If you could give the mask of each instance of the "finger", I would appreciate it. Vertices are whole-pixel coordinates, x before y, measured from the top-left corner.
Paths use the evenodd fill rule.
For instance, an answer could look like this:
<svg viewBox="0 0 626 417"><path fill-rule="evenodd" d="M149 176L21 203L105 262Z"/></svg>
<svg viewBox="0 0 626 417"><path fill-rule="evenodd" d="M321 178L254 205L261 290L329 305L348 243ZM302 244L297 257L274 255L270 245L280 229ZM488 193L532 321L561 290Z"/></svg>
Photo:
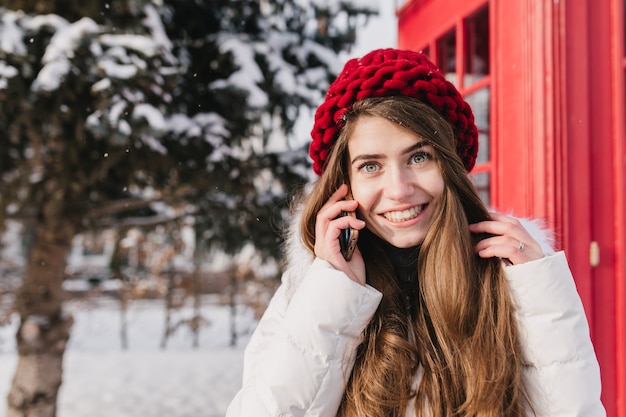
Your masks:
<svg viewBox="0 0 626 417"><path fill-rule="evenodd" d="M494 235L509 235L515 237L514 235L519 233L525 230L516 219L507 218L507 220L489 220L476 223L470 225L470 231L477 233L488 233Z"/></svg>
<svg viewBox="0 0 626 417"><path fill-rule="evenodd" d="M336 235L332 237L338 237L342 229L351 228L359 230L363 229L365 226L365 222L357 218L350 216L341 216L331 221L332 228L337 230Z"/></svg>
<svg viewBox="0 0 626 417"><path fill-rule="evenodd" d="M480 241L475 246L475 251L480 257L485 258L497 257L503 259L508 259L511 263L516 264L542 258L544 256L538 243L532 239L525 241L521 241L506 235L497 235Z"/></svg>
<svg viewBox="0 0 626 417"><path fill-rule="evenodd" d="M476 253L477 253L483 257L491 257L495 256L502 257L507 257L519 249L519 241L508 236L498 235L493 237L487 238L480 241L474 247Z"/></svg>
<svg viewBox="0 0 626 417"><path fill-rule="evenodd" d="M318 236L330 227L332 222L338 221L340 222L335 224L340 228L352 227L360 229L364 226L356 216L342 216L342 213L351 212L355 211L358 206L357 201L342 201L334 202L333 206L328 206L322 209L318 213L316 223L316 233Z"/></svg>
<svg viewBox="0 0 626 417"><path fill-rule="evenodd" d="M344 200L347 192L347 186L344 184L336 191L331 196L325 204L323 205L318 213L318 219L320 216L330 220L335 219L343 212L352 212L356 210L358 206L358 202L354 200Z"/></svg>
<svg viewBox="0 0 626 417"><path fill-rule="evenodd" d="M343 184L339 186L339 187L328 199L326 202L322 207L322 208L333 205L335 203L345 198L348 192L348 188L347 184Z"/></svg>

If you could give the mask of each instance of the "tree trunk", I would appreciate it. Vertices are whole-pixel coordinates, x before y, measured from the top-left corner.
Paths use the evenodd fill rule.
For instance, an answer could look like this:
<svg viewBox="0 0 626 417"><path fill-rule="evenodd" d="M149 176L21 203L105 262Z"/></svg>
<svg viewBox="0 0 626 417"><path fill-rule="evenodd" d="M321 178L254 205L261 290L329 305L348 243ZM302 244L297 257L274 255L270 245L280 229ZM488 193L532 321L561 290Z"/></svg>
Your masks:
<svg viewBox="0 0 626 417"><path fill-rule="evenodd" d="M68 254L73 236L73 229L71 224L53 216L51 222L45 211L35 225L34 238L29 252L28 263L23 283L17 298L17 308L20 319L20 325L16 336L19 358L16 371L8 397L8 408L7 417L52 417L56 416L57 396L62 380L62 361L73 320L64 314L62 308L64 295L62 285L64 277Z"/></svg>
<svg viewBox="0 0 626 417"><path fill-rule="evenodd" d="M196 263L194 266L194 270L191 277L192 281L193 297L193 316L192 321L193 339L192 344L193 348L199 348L199 337L200 329L202 325L202 321L201 302L202 290L200 286L199 271L199 267Z"/></svg>
<svg viewBox="0 0 626 417"><path fill-rule="evenodd" d="M234 348L237 344L237 328L236 324L237 308L237 294L239 290L238 285L238 271L235 266L231 275L230 295L229 299L230 321L230 346Z"/></svg>

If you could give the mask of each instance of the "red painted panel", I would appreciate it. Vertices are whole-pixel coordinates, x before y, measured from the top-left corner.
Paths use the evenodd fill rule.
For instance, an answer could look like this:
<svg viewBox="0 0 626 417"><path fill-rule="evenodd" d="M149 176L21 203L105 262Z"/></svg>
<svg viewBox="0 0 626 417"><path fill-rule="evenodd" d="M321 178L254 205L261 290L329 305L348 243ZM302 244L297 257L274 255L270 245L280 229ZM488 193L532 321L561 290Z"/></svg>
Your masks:
<svg viewBox="0 0 626 417"><path fill-rule="evenodd" d="M600 263L592 269L593 323L593 335L603 378L603 399L609 416L625 416L624 401L625 380L624 355L624 338L623 318L618 315L623 312L624 298L620 299L619 282L625 279L618 263L618 258L623 258L625 252L620 252L619 224L625 213L616 211L625 190L620 185L625 173L614 156L623 143L623 136L614 135L622 129L614 123L621 123L622 116L614 120L612 107L615 102L612 98L615 93L623 97L623 91L614 89L612 73L618 68L613 67L612 45L623 39L623 30L620 25L611 30L612 16L609 2L597 2L584 7L580 4L568 8L568 20L567 39L572 46L568 51L572 71L580 72L580 47L576 45L581 27L575 23L586 20L588 24L588 57L589 67L583 66L589 87L588 95L576 97L574 91L572 99L587 100L589 107L590 128L588 135L590 166L590 201L591 211L589 219L592 230L592 239L599 244L600 252ZM570 89L575 89L579 86L573 80L569 84ZM618 105L623 114L623 100Z"/></svg>
<svg viewBox="0 0 626 417"><path fill-rule="evenodd" d="M520 216L530 216L528 203L531 192L530 177L527 171L530 155L528 144L529 117L533 114L527 95L529 85L527 61L526 57L530 52L526 43L519 45L519 39L524 39L525 21L519 1L510 1L495 4L491 10L493 28L492 32L493 78L494 88L493 106L494 154L495 173L494 186L494 205L500 210Z"/></svg>
<svg viewBox="0 0 626 417"><path fill-rule="evenodd" d="M616 386L615 390L616 402L619 417L626 417L626 119L626 102L625 98L626 86L626 68L624 36L626 32L624 17L624 0L613 0L610 14L612 18L611 27L612 46L611 51L613 71L612 101L613 107L613 132L614 148L613 146L615 213L614 225L615 235L615 298L616 302L615 311L615 320L616 356L615 360L616 374Z"/></svg>
<svg viewBox="0 0 626 417"><path fill-rule="evenodd" d="M565 82L562 97L565 104L563 118L564 128L562 140L564 160L566 165L563 186L567 193L564 200L567 217L563 223L565 241L571 266L574 272L578 288L594 332L593 275L589 262L589 248L593 240L591 219L594 194L591 181L591 157L592 147L589 139L592 130L590 116L591 109L590 102L589 76L590 64L589 25L587 21L589 13L587 1L573 4L555 6L565 25L565 32L563 41L565 61L562 76Z"/></svg>

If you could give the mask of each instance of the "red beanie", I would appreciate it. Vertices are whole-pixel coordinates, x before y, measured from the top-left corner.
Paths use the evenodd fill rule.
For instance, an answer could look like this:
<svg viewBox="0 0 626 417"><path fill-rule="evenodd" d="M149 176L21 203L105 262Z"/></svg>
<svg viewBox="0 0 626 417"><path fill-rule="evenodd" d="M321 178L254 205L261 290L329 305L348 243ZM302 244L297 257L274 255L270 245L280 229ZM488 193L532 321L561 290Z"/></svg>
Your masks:
<svg viewBox="0 0 626 417"><path fill-rule="evenodd" d="M392 49L379 49L371 52L362 57L349 60L329 88L324 101L316 111L314 125L311 133L312 139L309 150L315 173L320 176L324 170L327 157L337 138L342 125L342 118L351 108L355 101L366 98L399 95L413 97L429 105L444 117L451 125L457 141L457 152L469 172L474 166L478 149L478 133L471 108L464 100L458 91L444 76L439 69L423 53Z"/></svg>

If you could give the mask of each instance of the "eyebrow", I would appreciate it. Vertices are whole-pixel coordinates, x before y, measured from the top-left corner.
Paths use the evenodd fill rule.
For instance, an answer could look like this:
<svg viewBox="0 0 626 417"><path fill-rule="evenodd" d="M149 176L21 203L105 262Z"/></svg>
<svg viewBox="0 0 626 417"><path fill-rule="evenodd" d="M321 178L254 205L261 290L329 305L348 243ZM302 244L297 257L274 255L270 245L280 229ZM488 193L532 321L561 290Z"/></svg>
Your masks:
<svg viewBox="0 0 626 417"><path fill-rule="evenodd" d="M383 154L362 154L358 155L351 160L351 165L360 160L364 160L381 159L385 157ZM403 155L411 153L430 144L426 141L422 141L405 149L402 153Z"/></svg>

